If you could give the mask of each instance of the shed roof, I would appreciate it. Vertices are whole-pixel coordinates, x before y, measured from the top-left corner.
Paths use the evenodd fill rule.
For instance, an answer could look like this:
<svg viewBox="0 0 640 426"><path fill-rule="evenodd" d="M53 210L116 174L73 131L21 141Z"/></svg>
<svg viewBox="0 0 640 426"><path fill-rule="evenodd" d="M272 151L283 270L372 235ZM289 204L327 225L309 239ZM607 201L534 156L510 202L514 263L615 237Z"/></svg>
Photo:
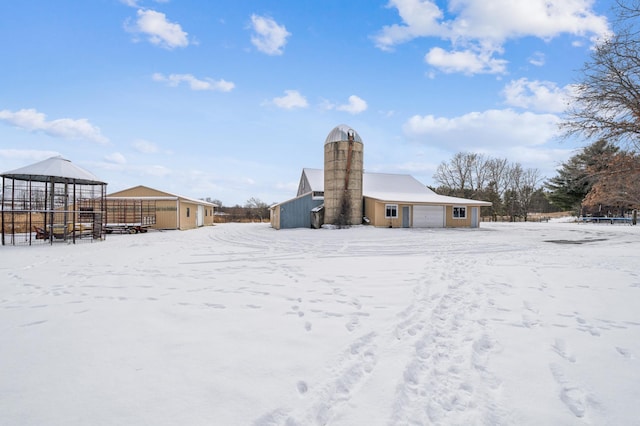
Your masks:
<svg viewBox="0 0 640 426"><path fill-rule="evenodd" d="M370 173L365 172L363 175L363 196L384 201L415 203L438 204L445 204L450 205L459 204L481 206L489 206L493 204L489 202L440 195L428 188L412 176L404 174ZM324 191L324 171L320 169L314 169L304 168L303 172L311 186L312 191Z"/></svg>
<svg viewBox="0 0 640 426"><path fill-rule="evenodd" d="M219 205L210 202L164 191L159 190L142 185L139 185L134 187L129 188L109 194L107 194L107 198L113 199L118 198L145 199L161 199L164 197L168 197L172 199L179 199L196 204L212 207L220 207ZM137 196L125 194L128 192L139 189L147 192L153 195Z"/></svg>
<svg viewBox="0 0 640 426"><path fill-rule="evenodd" d="M91 173L74 164L70 161L60 156L56 156L21 168L6 172L1 174L1 176L20 180L30 181L49 182L53 180L56 183L72 182L80 184L95 185L107 184Z"/></svg>

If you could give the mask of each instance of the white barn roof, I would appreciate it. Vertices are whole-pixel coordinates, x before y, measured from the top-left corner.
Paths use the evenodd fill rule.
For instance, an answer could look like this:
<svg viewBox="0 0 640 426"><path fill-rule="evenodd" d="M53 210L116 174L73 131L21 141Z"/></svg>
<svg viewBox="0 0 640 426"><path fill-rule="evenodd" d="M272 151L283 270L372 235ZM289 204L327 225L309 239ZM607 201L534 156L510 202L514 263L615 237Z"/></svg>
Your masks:
<svg viewBox="0 0 640 426"><path fill-rule="evenodd" d="M363 175L363 196L376 199L383 201L404 202L408 203L443 204L452 205L459 204L481 206L491 206L493 203L482 201L440 195L428 188L412 176L403 174L369 173L365 172ZM311 187L311 190L315 192L324 192L324 171L320 169L313 169L305 168L302 173L307 179Z"/></svg>
<svg viewBox="0 0 640 426"><path fill-rule="evenodd" d="M3 173L1 176L15 179L31 181L48 182L52 180L57 183L68 182L74 182L80 184L96 185L105 184L104 182L91 173L75 165L70 161L60 156L57 156L17 169Z"/></svg>

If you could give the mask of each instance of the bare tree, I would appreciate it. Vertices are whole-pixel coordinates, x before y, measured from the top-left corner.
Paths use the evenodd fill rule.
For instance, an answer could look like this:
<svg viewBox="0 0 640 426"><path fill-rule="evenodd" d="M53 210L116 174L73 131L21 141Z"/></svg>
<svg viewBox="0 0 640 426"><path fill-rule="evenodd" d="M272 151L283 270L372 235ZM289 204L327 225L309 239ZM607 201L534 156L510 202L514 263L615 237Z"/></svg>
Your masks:
<svg viewBox="0 0 640 426"><path fill-rule="evenodd" d="M528 217L527 217L530 210L534 195L542 179L538 169L525 169L524 171L518 163L514 170L514 187L516 192L521 215L523 216L526 222Z"/></svg>
<svg viewBox="0 0 640 426"><path fill-rule="evenodd" d="M640 149L640 42L637 19L640 14L640 0L617 0L614 11L618 18L614 26L614 33L595 47L590 60L583 66L581 80L576 84L574 97L566 112L566 119L561 125L567 137L577 135L593 139L602 139Z"/></svg>
<svg viewBox="0 0 640 426"><path fill-rule="evenodd" d="M443 162L439 165L435 174L434 179L443 186L452 190L459 195L465 195L465 191L472 191L474 184L474 170L480 154L465 152L456 153L448 163Z"/></svg>
<svg viewBox="0 0 640 426"><path fill-rule="evenodd" d="M250 216L253 215L257 216L261 223L265 218L269 216L269 205L266 203L255 197L252 197L246 202L244 207L248 210L247 214Z"/></svg>

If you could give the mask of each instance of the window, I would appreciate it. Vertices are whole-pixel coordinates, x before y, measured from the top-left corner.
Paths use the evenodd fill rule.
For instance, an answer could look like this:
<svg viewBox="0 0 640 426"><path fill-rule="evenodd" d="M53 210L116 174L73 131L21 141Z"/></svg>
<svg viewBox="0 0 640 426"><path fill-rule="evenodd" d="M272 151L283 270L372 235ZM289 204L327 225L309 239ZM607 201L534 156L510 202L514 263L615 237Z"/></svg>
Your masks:
<svg viewBox="0 0 640 426"><path fill-rule="evenodd" d="M458 219L466 219L466 207L453 207L453 218Z"/></svg>
<svg viewBox="0 0 640 426"><path fill-rule="evenodd" d="M394 204L388 204L386 205L385 206L385 218L397 218L398 216L398 205Z"/></svg>
<svg viewBox="0 0 640 426"><path fill-rule="evenodd" d="M190 209L188 206L186 209L186 217L190 217Z"/></svg>

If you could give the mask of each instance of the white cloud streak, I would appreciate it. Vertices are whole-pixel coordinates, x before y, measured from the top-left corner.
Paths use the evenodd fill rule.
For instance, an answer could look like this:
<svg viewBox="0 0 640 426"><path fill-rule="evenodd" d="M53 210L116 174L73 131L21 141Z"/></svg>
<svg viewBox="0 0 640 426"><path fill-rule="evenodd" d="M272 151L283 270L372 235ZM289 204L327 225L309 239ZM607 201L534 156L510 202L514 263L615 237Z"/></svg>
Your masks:
<svg viewBox="0 0 640 426"><path fill-rule="evenodd" d="M547 81L532 81L525 78L523 78L509 82L502 91L507 105L520 108L541 112L545 112L560 113L566 110L572 91L572 86L558 87L555 83Z"/></svg>
<svg viewBox="0 0 640 426"><path fill-rule="evenodd" d="M185 47L189 45L188 34L183 30L179 24L168 21L166 15L163 13L148 9L139 9L137 12L137 20L134 27L129 30L133 32L145 34L150 42L155 45L168 49L173 49L177 47Z"/></svg>
<svg viewBox="0 0 640 426"><path fill-rule="evenodd" d="M355 95L350 95L347 102L349 103L337 106L336 109L340 111L344 111L354 115L365 111L368 107L367 103L361 98Z"/></svg>
<svg viewBox="0 0 640 426"><path fill-rule="evenodd" d="M287 38L291 35L286 29L284 25L280 25L274 20L272 18L255 15L251 15L251 26L254 33L251 38L252 44L260 51L268 55L283 55L283 49L287 42Z"/></svg>
<svg viewBox="0 0 640 426"><path fill-rule="evenodd" d="M303 108L308 107L308 103L305 97L295 90L285 90L285 96L281 97L277 97L272 100L273 104L280 108L286 109Z"/></svg>
<svg viewBox="0 0 640 426"><path fill-rule="evenodd" d="M444 148L450 151L497 152L516 146L538 146L548 142L557 136L559 119L555 114L537 114L530 112L519 113L510 109L503 110L489 110L482 112L474 112L452 118L438 117L431 115L422 116L416 115L410 118L403 126L404 133L411 140L428 142L431 146Z"/></svg>
<svg viewBox="0 0 640 426"><path fill-rule="evenodd" d="M0 111L0 120L11 125L24 129L31 132L42 132L53 137L74 140L85 140L102 144L108 143L108 139L102 134L99 128L93 125L86 119L73 119L65 118L47 121L45 114L41 113L34 109L22 109L15 112L7 110Z"/></svg>
<svg viewBox="0 0 640 426"><path fill-rule="evenodd" d="M137 139L132 144L135 150L139 152L147 154L154 153L158 152L158 149L157 145L149 141L142 139Z"/></svg>
<svg viewBox="0 0 640 426"><path fill-rule="evenodd" d="M118 152L115 152L105 156L105 160L108 162L116 164L126 164L126 159L123 154L122 154Z"/></svg>
<svg viewBox="0 0 640 426"><path fill-rule="evenodd" d="M167 76L160 73L156 73L151 76L154 81L167 83L169 86L176 87L181 83L185 83L189 86L191 90L198 91L212 91L229 92L235 88L235 84L222 79L218 80L210 79L212 78L198 79L190 74L171 74Z"/></svg>

